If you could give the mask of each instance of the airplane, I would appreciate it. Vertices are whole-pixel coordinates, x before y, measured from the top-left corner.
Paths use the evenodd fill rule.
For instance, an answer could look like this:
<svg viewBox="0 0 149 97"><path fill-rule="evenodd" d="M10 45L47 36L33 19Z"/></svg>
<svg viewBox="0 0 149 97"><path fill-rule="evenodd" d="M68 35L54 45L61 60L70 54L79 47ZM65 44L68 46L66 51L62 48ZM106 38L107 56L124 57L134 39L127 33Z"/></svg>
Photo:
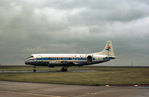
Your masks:
<svg viewBox="0 0 149 97"><path fill-rule="evenodd" d="M112 45L112 41L110 40L106 42L106 45L104 49L100 52L85 54L31 54L31 56L26 59L25 62L26 65L34 65L33 73L34 72L36 72L36 66L46 66L50 67L61 66L61 71L67 71L67 68L71 66L79 66L90 65L100 63L106 62L112 60L110 59L114 59L117 57L114 55L114 51Z"/></svg>

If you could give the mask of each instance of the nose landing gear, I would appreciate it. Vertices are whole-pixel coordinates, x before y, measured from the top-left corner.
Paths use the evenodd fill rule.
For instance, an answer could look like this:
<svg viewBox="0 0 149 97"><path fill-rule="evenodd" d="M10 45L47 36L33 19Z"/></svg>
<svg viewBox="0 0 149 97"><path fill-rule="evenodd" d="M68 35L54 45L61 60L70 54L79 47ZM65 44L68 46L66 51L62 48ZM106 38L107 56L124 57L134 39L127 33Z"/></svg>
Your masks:
<svg viewBox="0 0 149 97"><path fill-rule="evenodd" d="M36 72L36 65L34 65L33 70L33 72Z"/></svg>

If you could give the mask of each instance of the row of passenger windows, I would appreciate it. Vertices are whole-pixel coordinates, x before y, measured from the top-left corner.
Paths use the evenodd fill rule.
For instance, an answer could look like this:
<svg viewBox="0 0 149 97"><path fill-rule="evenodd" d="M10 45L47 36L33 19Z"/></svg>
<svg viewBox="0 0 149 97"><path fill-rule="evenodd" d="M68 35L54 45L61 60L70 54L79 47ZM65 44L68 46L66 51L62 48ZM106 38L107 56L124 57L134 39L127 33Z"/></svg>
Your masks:
<svg viewBox="0 0 149 97"><path fill-rule="evenodd" d="M88 60L85 58L36 58L36 60ZM96 60L94 57L93 60Z"/></svg>
<svg viewBox="0 0 149 97"><path fill-rule="evenodd" d="M36 58L36 60L88 60L85 58Z"/></svg>

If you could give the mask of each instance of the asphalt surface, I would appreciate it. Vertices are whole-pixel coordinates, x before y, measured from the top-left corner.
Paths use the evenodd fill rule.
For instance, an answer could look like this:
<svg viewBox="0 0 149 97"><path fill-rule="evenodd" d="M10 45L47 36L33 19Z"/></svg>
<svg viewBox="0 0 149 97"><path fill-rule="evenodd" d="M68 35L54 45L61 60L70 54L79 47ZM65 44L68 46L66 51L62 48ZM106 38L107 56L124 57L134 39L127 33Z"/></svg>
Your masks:
<svg viewBox="0 0 149 97"><path fill-rule="evenodd" d="M25 73L32 72L34 71L0 71L0 73ZM69 71L69 70L66 72L94 72L97 70L75 70ZM39 70L35 71L40 73L47 72L63 72L59 70L60 71L40 71L42 70L38 71ZM96 71L98 72L100 72L100 71Z"/></svg>
<svg viewBox="0 0 149 97"><path fill-rule="evenodd" d="M68 85L50 84L32 83L17 82L1 81L0 82L0 97L149 97L149 87L147 86L140 86L136 87L132 86L112 86L108 87L102 86L86 86L72 85Z"/></svg>

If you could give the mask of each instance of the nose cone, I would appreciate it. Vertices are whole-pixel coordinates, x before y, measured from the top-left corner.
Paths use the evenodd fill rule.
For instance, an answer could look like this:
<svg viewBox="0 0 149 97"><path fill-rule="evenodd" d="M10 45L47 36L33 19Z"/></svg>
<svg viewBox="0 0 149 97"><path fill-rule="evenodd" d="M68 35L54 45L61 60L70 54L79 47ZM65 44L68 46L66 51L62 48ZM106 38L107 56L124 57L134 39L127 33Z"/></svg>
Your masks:
<svg viewBox="0 0 149 97"><path fill-rule="evenodd" d="M28 62L26 61L25 60L25 64L28 65Z"/></svg>
<svg viewBox="0 0 149 97"><path fill-rule="evenodd" d="M28 65L29 65L29 60L31 59L27 58L25 61L25 64Z"/></svg>
<svg viewBox="0 0 149 97"><path fill-rule="evenodd" d="M28 62L26 61L25 60L25 64L28 65Z"/></svg>

